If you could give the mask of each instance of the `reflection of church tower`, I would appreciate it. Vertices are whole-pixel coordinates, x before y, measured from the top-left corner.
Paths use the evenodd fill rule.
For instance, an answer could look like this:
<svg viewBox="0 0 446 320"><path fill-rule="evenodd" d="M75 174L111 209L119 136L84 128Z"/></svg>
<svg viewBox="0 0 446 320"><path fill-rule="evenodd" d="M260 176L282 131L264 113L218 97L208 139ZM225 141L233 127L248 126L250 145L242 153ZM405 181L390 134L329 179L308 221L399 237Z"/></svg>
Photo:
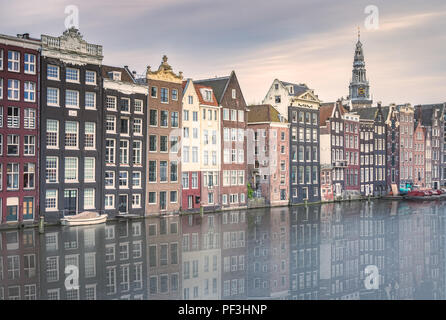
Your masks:
<svg viewBox="0 0 446 320"><path fill-rule="evenodd" d="M366 76L365 62L364 57L362 45L360 41L360 34L358 30L358 41L356 45L354 60L353 64L352 77L349 87L349 100L350 100L352 109L368 107L371 107L372 101L370 98L369 87L369 83Z"/></svg>

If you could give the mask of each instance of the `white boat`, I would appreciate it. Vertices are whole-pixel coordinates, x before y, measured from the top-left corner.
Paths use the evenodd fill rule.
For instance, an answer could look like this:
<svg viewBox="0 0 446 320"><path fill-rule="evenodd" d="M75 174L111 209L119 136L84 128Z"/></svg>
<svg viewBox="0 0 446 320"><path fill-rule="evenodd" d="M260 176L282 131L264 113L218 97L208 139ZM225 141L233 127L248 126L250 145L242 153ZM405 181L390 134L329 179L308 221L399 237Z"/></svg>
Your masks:
<svg viewBox="0 0 446 320"><path fill-rule="evenodd" d="M88 211L86 211L79 214L71 216L66 216L60 220L62 225L70 226L91 225L103 223L105 222L107 218L107 214L101 214L94 212Z"/></svg>

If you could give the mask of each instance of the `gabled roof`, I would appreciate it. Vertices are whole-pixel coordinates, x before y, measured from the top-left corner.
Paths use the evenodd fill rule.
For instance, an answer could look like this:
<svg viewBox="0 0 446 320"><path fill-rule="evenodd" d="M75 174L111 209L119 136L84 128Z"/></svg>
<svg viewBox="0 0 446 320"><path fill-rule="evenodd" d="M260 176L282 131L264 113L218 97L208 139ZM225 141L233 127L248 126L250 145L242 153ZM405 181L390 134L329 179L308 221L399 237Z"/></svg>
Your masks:
<svg viewBox="0 0 446 320"><path fill-rule="evenodd" d="M196 92L198 96L200 105L218 106L218 102L215 95L212 87L210 86L206 86L202 84L200 84L194 83L194 87ZM206 101L204 98L200 89L207 89L211 90L212 94L212 101Z"/></svg>
<svg viewBox="0 0 446 320"><path fill-rule="evenodd" d="M424 126L432 126L432 123L434 111L436 109L440 110L440 114L442 112L444 108L444 104L430 104L428 105L419 105L415 106L415 115L417 119L421 119L421 124Z"/></svg>
<svg viewBox="0 0 446 320"><path fill-rule="evenodd" d="M135 83L135 81L132 76L126 68L103 65L102 68L102 75L104 79L114 80L109 76L109 72L115 71L121 73L121 82Z"/></svg>
<svg viewBox="0 0 446 320"><path fill-rule="evenodd" d="M298 96L304 93L309 90L311 90L304 84L296 84L288 82L286 82L278 80L284 87L293 86L293 93L289 93L289 90L288 93L292 96Z"/></svg>
<svg viewBox="0 0 446 320"><path fill-rule="evenodd" d="M212 88L218 103L220 103L222 99L228 85L231 76L227 76L225 77L216 78L212 79L196 80L193 82L196 84L200 84L204 86L207 86Z"/></svg>
<svg viewBox="0 0 446 320"><path fill-rule="evenodd" d="M376 114L378 112L378 108L376 107L370 107L366 108L360 108L353 110L360 116L360 120L375 120Z"/></svg>
<svg viewBox="0 0 446 320"><path fill-rule="evenodd" d="M335 102L328 102L326 103L322 103L320 107L320 126L324 126L326 125L326 121L331 117L333 113L333 109L335 108L336 104ZM348 112L341 104L340 107L340 114L342 115Z"/></svg>
<svg viewBox="0 0 446 320"><path fill-rule="evenodd" d="M284 121L280 121L279 113L273 106L268 104L263 104L265 105L251 105L248 107L249 111L247 117L247 123L264 122L283 122Z"/></svg>

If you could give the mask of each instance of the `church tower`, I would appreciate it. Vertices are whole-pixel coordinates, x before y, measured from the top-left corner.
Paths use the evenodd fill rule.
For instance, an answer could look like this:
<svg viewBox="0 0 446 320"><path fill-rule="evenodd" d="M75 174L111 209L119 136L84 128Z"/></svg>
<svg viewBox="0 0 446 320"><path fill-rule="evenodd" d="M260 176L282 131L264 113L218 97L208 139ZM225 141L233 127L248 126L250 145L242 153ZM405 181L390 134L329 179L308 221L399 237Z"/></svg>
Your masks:
<svg viewBox="0 0 446 320"><path fill-rule="evenodd" d="M353 109L371 107L373 101L370 99L369 84L366 75L365 63L362 45L360 41L360 32L358 28L358 40L356 44L353 66L352 74L352 78L349 87L349 96L348 100L350 100L352 110Z"/></svg>

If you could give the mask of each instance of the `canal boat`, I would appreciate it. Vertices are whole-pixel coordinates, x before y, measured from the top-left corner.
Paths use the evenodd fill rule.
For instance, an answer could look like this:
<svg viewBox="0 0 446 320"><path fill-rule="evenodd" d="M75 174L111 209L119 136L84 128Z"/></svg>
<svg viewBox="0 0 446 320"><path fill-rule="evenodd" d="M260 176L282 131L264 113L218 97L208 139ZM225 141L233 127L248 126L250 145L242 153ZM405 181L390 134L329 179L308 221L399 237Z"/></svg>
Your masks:
<svg viewBox="0 0 446 320"><path fill-rule="evenodd" d="M61 219L61 224L67 226L72 226L91 225L105 223L107 219L107 214L100 214L96 212L86 211L79 214L71 216L65 216L65 217Z"/></svg>
<svg viewBox="0 0 446 320"><path fill-rule="evenodd" d="M430 201L433 200L439 200L446 199L446 193L442 190L415 190L407 193L408 194L403 197L407 200Z"/></svg>

